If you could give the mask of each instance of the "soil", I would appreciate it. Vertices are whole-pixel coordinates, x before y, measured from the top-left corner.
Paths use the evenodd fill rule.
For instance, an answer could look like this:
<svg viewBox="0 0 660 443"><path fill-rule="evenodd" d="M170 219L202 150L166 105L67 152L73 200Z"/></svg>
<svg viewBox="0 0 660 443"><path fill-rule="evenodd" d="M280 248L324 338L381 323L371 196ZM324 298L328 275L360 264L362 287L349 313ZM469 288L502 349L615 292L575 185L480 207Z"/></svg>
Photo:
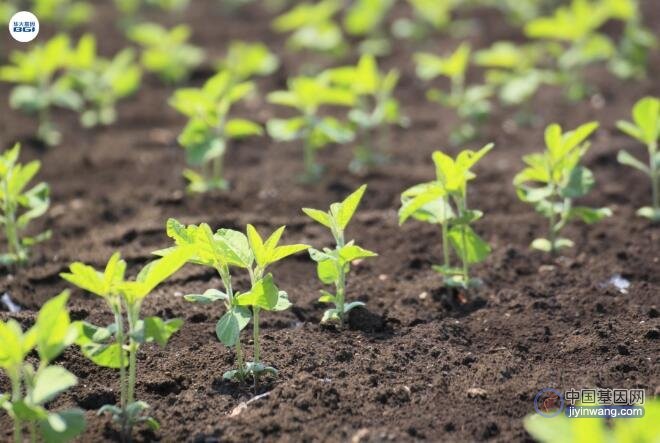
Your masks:
<svg viewBox="0 0 660 443"><path fill-rule="evenodd" d="M185 326L166 347L144 346L139 359L138 398L147 401L163 427L159 432L136 432L136 441L509 441L529 440L520 420L533 410L533 398L541 388L644 388L648 396L659 392L660 227L633 215L651 196L647 178L616 163L617 150L624 148L641 157L644 149L616 130L615 120L628 117L632 104L644 94L660 95L660 55L653 55L647 81L621 81L599 66L588 77L601 93L582 103L568 103L556 88L544 88L532 103L539 120L532 128L513 125L514 109L497 109L473 149L492 140L497 147L479 167L468 200L486 214L475 229L494 247L491 257L473 270L486 284L466 305L442 291L440 277L431 267L441 256L440 234L435 227L412 221L399 228L396 214L402 189L433 177L432 150L458 152L446 144L455 116L424 100L424 85L413 75L410 44L398 43L384 64L402 69L399 96L411 127L392 129L386 141L394 161L361 178L347 172L351 148L329 148L320 156L328 171L317 186L301 186L294 180L302 165L298 144L278 144L266 138L251 139L231 147L227 161L233 192L200 196L185 196L181 171L185 161L175 139L185 121L164 103L172 90L147 75L138 94L119 105L119 121L109 128L81 131L74 114L59 111L56 119L65 134L61 146L44 150L32 138L35 122L7 108L8 84L0 84L0 146L9 147L16 139L24 144L24 156L44 161L40 177L52 186L52 208L36 228L50 227L54 238L35 249L30 267L0 274L0 288L24 309L19 313L0 312L0 319L12 316L29 325L42 302L69 286L57 276L75 259L101 266L114 250L121 250L133 274L150 258L150 252L170 244L163 229L167 218L242 229L247 222L268 231L286 223L285 241L329 245L329 236L300 212L302 206L324 208L364 182L370 186L348 235L381 255L355 266L349 281L349 298L367 303L367 309L354 310L344 331L319 326L324 306L316 302L320 285L311 260L303 253L272 269L279 284L296 306L287 311L262 315L263 359L279 368L279 378L255 387L224 382L221 374L233 366L233 353L217 341L214 330L221 306L202 307L185 302L180 295L220 286L219 277L201 267L187 266L146 300L142 314L184 318ZM529 249L530 240L545 233L545 221L517 199L510 180L521 167L521 155L542 149L542 127L554 121L569 129L589 120L602 122L585 163L594 171L598 185L584 202L613 208L614 216L595 226L571 225L565 230L576 246L555 259ZM284 50L284 37L269 30L270 16L255 3L230 16L211 0L195 0L182 16L155 14L149 18L165 23L187 22L193 26L195 43L207 49L210 61L220 57L229 39L264 40L283 57L283 66L270 78L259 80L261 92L283 87L304 60ZM80 442L117 441L115 427L94 411L104 404L117 401L118 373L94 366L72 347L57 361L79 376L79 385L53 403L52 407L75 406L85 409L89 427ZM479 9L470 13L475 19L474 47L484 47L496 40L522 38L495 10ZM99 36L101 53L111 54L125 44L116 26L112 2L96 2L96 17L90 28ZM73 289L71 317L105 325L111 319L100 299ZM262 122L283 112L258 98L241 107L241 113ZM427 39L419 48L439 52L453 48L457 41L441 35ZM660 11L651 0L644 3L646 26L660 29ZM631 282L625 294L607 282L617 273ZM0 441L10 440L9 418L0 414ZM192 83L200 83L213 72L211 63L194 73ZM2 43L2 58L16 45ZM0 390L7 389L7 379L0 375ZM246 286L247 275L237 279L238 287ZM268 394L240 407L257 394Z"/></svg>

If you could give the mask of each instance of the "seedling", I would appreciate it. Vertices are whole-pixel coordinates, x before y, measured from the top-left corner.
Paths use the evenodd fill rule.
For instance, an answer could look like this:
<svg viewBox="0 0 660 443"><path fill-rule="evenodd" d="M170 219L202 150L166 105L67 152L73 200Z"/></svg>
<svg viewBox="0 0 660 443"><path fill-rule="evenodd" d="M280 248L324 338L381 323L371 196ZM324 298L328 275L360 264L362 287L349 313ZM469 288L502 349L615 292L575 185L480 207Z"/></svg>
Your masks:
<svg viewBox="0 0 660 443"><path fill-rule="evenodd" d="M20 155L20 144L15 144L13 148L4 152L0 156L0 202L2 214L0 218L0 223L4 228L7 245L7 253L0 255L0 264L23 264L27 262L30 247L49 238L51 234L49 230L32 237L22 235L31 221L45 214L50 204L49 196L50 192L49 186L45 183L40 183L29 189L25 190L29 183L36 175L42 165L37 159L24 165L17 162Z"/></svg>
<svg viewBox="0 0 660 443"><path fill-rule="evenodd" d="M259 124L243 118L229 118L232 105L241 100L254 90L254 84L250 82L237 82L230 71L225 70L217 74L206 82L202 88L185 88L176 90L170 101L170 105L189 118L188 123L177 139L186 151L186 160L191 167L199 168L199 172L193 169L186 169L183 174L189 182L188 190L192 192L205 192L216 189L224 190L228 189L228 182L223 178L224 158L229 141L262 134L263 130Z"/></svg>
<svg viewBox="0 0 660 443"><path fill-rule="evenodd" d="M45 405L76 384L78 379L63 367L51 364L63 351L75 341L78 329L71 323L66 306L69 296L69 292L65 291L43 304L39 312L35 324L25 333L16 320L0 321L0 367L11 381L11 394L0 393L0 407L6 411L13 420L14 428L13 436L16 443L22 443L26 427L31 442L36 442L38 437L47 442L64 442L72 440L85 430L85 414L79 409L71 409L55 412L48 411ZM39 363L36 368L28 357L35 350Z"/></svg>
<svg viewBox="0 0 660 443"><path fill-rule="evenodd" d="M492 88L488 85L478 85L466 86L466 75L470 59L471 49L468 43L463 43L449 56L442 57L429 53L416 53L414 57L417 75L423 80L428 81L443 75L450 80L451 86L449 94L434 87L427 92L427 98L444 106L454 109L463 122L460 126L452 131L450 138L451 144L458 145L475 138L478 134L478 127L486 118L490 112L491 107L488 99L492 94Z"/></svg>
<svg viewBox="0 0 660 443"><path fill-rule="evenodd" d="M287 45L294 50L308 50L339 55L345 50L345 43L341 29L333 18L342 6L338 0L323 0L316 3L300 3L285 13L275 18L272 24L274 30L281 33L292 33L287 41Z"/></svg>
<svg viewBox="0 0 660 443"><path fill-rule="evenodd" d="M133 26L128 33L128 38L142 46L141 62L147 71L155 73L163 82L170 84L180 83L188 78L192 70L202 63L204 56L204 50L187 43L191 32L189 27L185 25L178 25L168 30L155 23L143 23Z"/></svg>
<svg viewBox="0 0 660 443"><path fill-rule="evenodd" d="M135 389L137 378L137 356L140 346L145 343L154 342L164 347L172 335L180 329L183 323L181 319L164 320L158 317L139 318L143 300L152 292L154 288L178 270L188 260L192 253L191 248L183 246L172 250L164 257L147 264L132 281L125 280L126 263L117 252L109 259L104 271L100 272L88 265L78 262L71 264L69 273L62 273L61 277L73 284L89 292L99 296L105 301L114 316L114 322L106 327L97 326L87 322L77 322L79 335L76 342L85 356L99 366L120 370L120 403L116 405L104 405L97 413L110 413L113 421L119 423L122 441L130 441L133 426L144 423L154 430L159 428L158 422L144 413L150 407L146 402L135 400Z"/></svg>
<svg viewBox="0 0 660 443"><path fill-rule="evenodd" d="M73 28L89 21L93 12L93 7L84 1L62 0L33 0L31 10L39 19L45 22L52 22L64 28Z"/></svg>
<svg viewBox="0 0 660 443"><path fill-rule="evenodd" d="M391 45L386 32L383 28L384 23L394 4L394 0L355 0L347 10L343 20L344 28L349 35L363 38L359 45L359 51L364 54L383 55L390 53L391 49Z"/></svg>
<svg viewBox="0 0 660 443"><path fill-rule="evenodd" d="M11 64L0 68L0 80L18 84L12 90L10 97L10 106L30 115L37 115L38 121L37 138L45 144L50 146L57 145L60 141L61 135L52 122L50 116L53 107L61 107L76 110L81 106L82 101L79 95L69 87L68 83L61 74L61 70L67 67L71 50L69 37L63 35L58 35L42 45L38 45L25 52L17 51L13 52L10 57Z"/></svg>
<svg viewBox="0 0 660 443"><path fill-rule="evenodd" d="M550 16L538 18L527 23L524 30L526 35L531 38L544 40L552 43L548 45L557 61L558 74L557 79L565 87L567 95L571 100L579 100L583 98L590 92L590 88L583 77L583 69L588 65L597 61L606 60L614 55L615 48L610 38L596 31L610 18L611 10L607 4L594 4L587 0L573 0L570 5L560 7Z"/></svg>
<svg viewBox="0 0 660 443"><path fill-rule="evenodd" d="M105 59L97 56L95 38L88 34L81 38L76 49L71 53L70 71L68 78L71 89L77 91L84 101L80 114L80 122L85 127L93 127L99 125L108 125L114 123L116 119L116 103L122 98L129 96L139 87L141 76L141 69L135 62L135 52L131 49L125 49L121 51L112 59Z"/></svg>
<svg viewBox="0 0 660 443"><path fill-rule="evenodd" d="M317 114L322 105L351 106L355 105L355 97L353 93L343 88L339 88L328 85L326 80L320 77L297 77L289 80L288 85L288 90L271 92L268 96L268 101L275 104L294 108L299 112L298 116L286 119L272 119L267 122L267 129L270 136L278 141L286 141L303 140L304 158L304 173L301 180L308 183L316 181L320 178L323 168L316 161L316 152L331 143L346 143L353 140L354 135L349 125L333 117L322 117Z"/></svg>
<svg viewBox="0 0 660 443"><path fill-rule="evenodd" d="M269 50L267 46L262 43L253 43L241 41L232 41L229 46L228 52L218 65L218 70L222 70L229 71L235 81L240 81L248 79L254 76L264 76L269 75L276 71L279 66L279 60L277 56Z"/></svg>
<svg viewBox="0 0 660 443"><path fill-rule="evenodd" d="M538 212L548 219L549 227L548 238L537 238L531 243L532 248L554 254L561 249L574 246L573 241L559 236L561 231L570 220L579 219L588 224L592 224L612 214L609 208L596 209L583 206L574 206L573 200L587 195L596 182L591 171L579 163L590 147L587 139L598 127L598 123L591 122L582 125L575 129L564 133L558 124L549 125L545 131L546 152L523 156L523 161L527 164L526 168L516 175L513 181L520 199L533 205ZM535 183L539 186L529 186Z"/></svg>
<svg viewBox="0 0 660 443"><path fill-rule="evenodd" d="M349 66L331 69L321 74L329 79L331 84L344 88L348 88L356 98L355 106L349 111L348 118L353 123L359 142L355 152L354 158L349 167L353 172L360 173L376 165L381 164L386 160L385 155L374 148L384 142L383 132L389 125L400 124L405 124L405 119L401 116L399 103L393 95L394 90L399 79L399 72L393 69L385 74L379 72L375 58L370 55L363 55L356 66Z"/></svg>
<svg viewBox="0 0 660 443"><path fill-rule="evenodd" d="M432 0L407 0L413 11L413 19L403 18L396 20L393 26L393 33L400 38L412 38L420 40L427 36L433 31L438 31L446 29L451 23L451 14L457 3L455 0L440 1Z"/></svg>
<svg viewBox="0 0 660 443"><path fill-rule="evenodd" d="M276 368L264 365L261 361L260 332L259 316L261 310L278 311L287 309L291 306L287 293L278 289L271 274L265 274L266 268L270 265L309 247L302 244L277 246L285 227L279 227L264 243L253 225L247 225L247 236L241 232L229 229L220 229L214 234L207 224L185 226L173 219L167 221L167 233L175 242L177 247L190 246L194 252L189 259L190 263L211 267L217 270L224 287L224 292L213 288L201 294L191 294L184 296L188 301L206 304L221 300L225 305L226 311L216 324L216 336L226 347L235 348L237 368L224 373L223 379L243 381L250 375L256 380L263 373L277 374ZM251 318L253 322L253 362L246 362L240 339L240 333L248 324ZM243 293L233 290L231 268L247 269L250 279L251 286L249 291ZM168 254L170 250L162 250L155 254Z"/></svg>
<svg viewBox="0 0 660 443"><path fill-rule="evenodd" d="M399 211L399 223L402 224L411 217L421 221L440 225L442 234L443 265L432 267L443 276L444 284L449 287L473 288L481 285L481 279L470 277L469 266L486 260L491 251L490 247L470 226L484 215L481 211L469 209L467 203L467 183L477 176L470 169L493 148L493 144L488 144L478 151L464 150L454 159L440 151L434 152L432 157L436 168L436 180L419 184L408 189L401 195L402 205ZM463 266L454 267L451 260L450 245L459 258Z"/></svg>
<svg viewBox="0 0 660 443"><path fill-rule="evenodd" d="M358 301L346 303L347 283L347 276L350 271L350 266L352 261L378 256L373 252L369 251L355 244L353 240L345 242L345 230L356 210L366 189L367 185L363 185L341 202L332 204L327 212L315 209L303 208L303 212L313 220L328 228L331 232L336 244L334 250L326 247L321 250L310 248L310 256L317 264L317 275L323 284L334 284L336 291L336 295L323 290L318 302L333 304L334 308L327 309L322 318L321 323L338 323L339 327L343 327L346 316L352 309L365 305L365 303Z"/></svg>
<svg viewBox="0 0 660 443"><path fill-rule="evenodd" d="M660 221L660 153L658 149L658 140L660 136L660 99L653 97L645 97L637 102L634 106L632 112L633 123L626 121L617 121L617 127L626 134L646 145L649 156L649 162L648 167L643 163L624 150L619 151L617 159L620 163L637 169L649 176L651 183L652 193L651 206L641 208L637 211L638 215L648 218L655 222Z"/></svg>
<svg viewBox="0 0 660 443"><path fill-rule="evenodd" d="M512 106L524 105L526 109L519 116L519 120L530 121L531 107L530 99L536 94L541 85L553 83L554 79L554 73L537 68L536 65L543 54L542 48L535 44L519 45L506 41L495 42L490 48L476 52L474 58L476 65L487 68L485 76L486 83L497 89L499 101L505 105Z"/></svg>

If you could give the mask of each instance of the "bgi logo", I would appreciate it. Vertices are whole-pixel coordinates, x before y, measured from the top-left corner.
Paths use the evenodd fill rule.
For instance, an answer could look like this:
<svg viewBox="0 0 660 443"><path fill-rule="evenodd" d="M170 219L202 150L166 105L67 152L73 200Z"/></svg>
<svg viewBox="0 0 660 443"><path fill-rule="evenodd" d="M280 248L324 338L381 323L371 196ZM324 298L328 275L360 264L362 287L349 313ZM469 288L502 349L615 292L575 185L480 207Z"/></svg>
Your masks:
<svg viewBox="0 0 660 443"><path fill-rule="evenodd" d="M30 12L26 11L20 11L13 15L9 23L9 31L11 35L16 41L23 42L29 42L33 40L37 37L39 30L39 22L36 16Z"/></svg>

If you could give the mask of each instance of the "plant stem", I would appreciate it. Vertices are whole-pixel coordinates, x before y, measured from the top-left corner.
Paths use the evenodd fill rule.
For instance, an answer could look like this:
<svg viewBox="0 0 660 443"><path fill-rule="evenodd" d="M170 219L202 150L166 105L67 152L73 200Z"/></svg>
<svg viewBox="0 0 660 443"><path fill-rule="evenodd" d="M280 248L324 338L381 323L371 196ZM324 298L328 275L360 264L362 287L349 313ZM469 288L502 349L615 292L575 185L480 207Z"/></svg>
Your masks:
<svg viewBox="0 0 660 443"><path fill-rule="evenodd" d="M7 374L10 376L12 388L12 402L16 402L21 400L21 378L20 367L18 369ZM22 423L20 419L14 415L12 417L14 421L14 441L17 443L23 443L22 428Z"/></svg>
<svg viewBox="0 0 660 443"><path fill-rule="evenodd" d="M8 253L15 256L17 261L22 261L22 250L18 236L16 222L16 205L10 201L9 185L10 177L7 177L4 183L4 190L5 198L4 205L5 225L5 229L8 246Z"/></svg>
<svg viewBox="0 0 660 443"><path fill-rule="evenodd" d="M657 150L658 144L656 140L649 145L650 163L649 163L652 185L652 204L655 212L660 211L660 171L657 170L656 157Z"/></svg>
<svg viewBox="0 0 660 443"><path fill-rule="evenodd" d="M442 234L442 243L444 264L447 269L451 268L450 267L450 253L448 239L448 233L447 216L446 212L447 210L448 200L445 196L442 199L442 217L443 219L441 224Z"/></svg>
<svg viewBox="0 0 660 443"><path fill-rule="evenodd" d="M549 221L549 239L551 247L550 251L552 255L556 255L556 229L555 231L556 222L555 203L551 201L551 207Z"/></svg>
<svg viewBox="0 0 660 443"><path fill-rule="evenodd" d="M315 151L313 147L310 142L306 140L304 146L304 172L305 178L309 181L314 181L316 174L316 166Z"/></svg>
<svg viewBox="0 0 660 443"><path fill-rule="evenodd" d="M120 369L120 406L123 411L126 407L126 370L124 360L124 355L123 348L125 343L123 319L121 309L121 303L118 304L112 308L114 314L115 322L117 327L116 340L120 347L119 361Z"/></svg>
<svg viewBox="0 0 660 443"><path fill-rule="evenodd" d="M234 296L230 273L227 264L219 264L216 268L219 273L229 299L229 303L225 306L230 310L233 304ZM245 366L240 339L240 330L239 332L239 336L235 346L236 360L237 360L239 377L242 381L245 375Z"/></svg>
<svg viewBox="0 0 660 443"><path fill-rule="evenodd" d="M254 348L253 355L255 364L258 364L260 360L260 349L259 334L260 330L259 319L260 308L255 306L253 309L253 332Z"/></svg>

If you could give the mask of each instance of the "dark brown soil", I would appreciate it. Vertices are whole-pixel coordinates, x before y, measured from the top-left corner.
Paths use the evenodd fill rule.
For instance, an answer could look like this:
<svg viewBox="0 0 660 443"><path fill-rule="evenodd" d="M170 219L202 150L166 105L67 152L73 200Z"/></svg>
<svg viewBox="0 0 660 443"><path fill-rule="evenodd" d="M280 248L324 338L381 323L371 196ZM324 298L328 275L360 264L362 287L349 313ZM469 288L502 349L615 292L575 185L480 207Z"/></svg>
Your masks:
<svg viewBox="0 0 660 443"><path fill-rule="evenodd" d="M545 88L533 102L540 121L536 127L511 128L512 109L498 109L474 148L493 140L497 147L480 166L470 194L471 204L487 214L476 228L494 248L492 256L475 270L487 285L467 307L444 295L440 278L430 267L441 257L439 232L433 227L413 221L399 228L395 214L402 189L433 177L430 152L447 146L448 134L456 120L451 113L425 101L423 85L414 77L408 46L399 43L384 65L401 67L403 74L399 96L412 123L408 129L394 129L387 142L395 161L362 178L348 173L349 147L330 148L321 156L328 173L318 186L301 187L294 179L301 166L301 147L260 138L238 144L229 151L227 172L234 191L222 195L184 196L182 176L183 155L175 139L184 122L165 102L171 91L149 76L136 96L120 105L118 123L106 129L82 131L73 114L59 113L57 120L66 135L60 147L45 151L33 142L34 122L7 108L8 85L0 84L0 146L7 147L17 140L24 143L26 157L43 159L42 178L52 185L53 205L41 225L53 229L54 238L36 249L30 268L0 275L0 287L25 309L15 316L28 324L42 303L68 286L57 275L76 259L101 266L114 250L121 250L134 273L156 249L169 245L163 229L167 217L241 229L248 221L267 231L286 223L286 241L328 245L328 235L301 214L301 206L325 207L366 181L370 187L348 235L381 255L355 267L350 279L350 298L365 301L369 309L353 311L349 329L341 332L318 326L324 307L315 301L322 286L316 279L314 264L303 254L273 269L277 279L296 306L289 311L263 315L263 358L281 371L278 379L255 390L222 381L221 374L233 365L233 354L216 340L213 328L222 308L196 306L183 301L181 294L220 286L219 278L203 269L188 266L148 298L142 313L185 318L185 325L165 349L145 346L139 361L138 397L149 403L163 430L138 434L138 440L187 441L519 441L529 439L520 420L533 410L533 398L540 388L644 388L649 396L659 391L660 228L634 216L634 209L648 203L650 189L645 177L616 163L616 152L623 147L642 157L643 149L617 131L614 122L628 116L632 103L645 94L660 95L660 56L654 54L647 82L623 82L597 67L589 75L601 96L581 104L567 103L556 89ZM556 260L528 249L531 239L544 233L545 221L517 200L510 180L522 166L520 156L542 148L542 127L555 120L569 129L591 119L602 122L587 160L599 183L586 202L613 208L614 216L596 226L572 225L566 230L577 246ZM229 17L217 7L218 2L196 0L182 17L153 16L164 23L186 22L194 25L194 42L207 48L211 60L220 56L230 39L264 40L283 56L284 65L275 76L259 81L262 92L283 87L287 76L295 74L301 59L284 51L284 39L268 30L269 16L256 5ZM116 400L118 373L95 367L72 348L58 361L79 376L79 385L51 406L75 405L87 410L88 429L81 442L112 441L117 437L112 425L94 410ZM498 39L519 37L495 11L478 10L473 44L481 48ZM110 2L102 2L92 27L99 37L102 52L111 53L124 45ZM74 289L71 304L72 317L102 323L110 320L101 300ZM280 111L260 98L246 104L241 112L263 122ZM439 35L424 42L423 48L439 52L453 47L457 41ZM645 18L652 30L660 27L660 10L648 0ZM631 281L626 295L606 283L616 273ZM0 415L0 441L10 440L8 417ZM269 394L237 412L238 405L265 391ZM194 75L197 83L212 73L211 64ZM470 388L484 389L480 395L468 395ZM0 388L7 389L7 379L0 375Z"/></svg>

